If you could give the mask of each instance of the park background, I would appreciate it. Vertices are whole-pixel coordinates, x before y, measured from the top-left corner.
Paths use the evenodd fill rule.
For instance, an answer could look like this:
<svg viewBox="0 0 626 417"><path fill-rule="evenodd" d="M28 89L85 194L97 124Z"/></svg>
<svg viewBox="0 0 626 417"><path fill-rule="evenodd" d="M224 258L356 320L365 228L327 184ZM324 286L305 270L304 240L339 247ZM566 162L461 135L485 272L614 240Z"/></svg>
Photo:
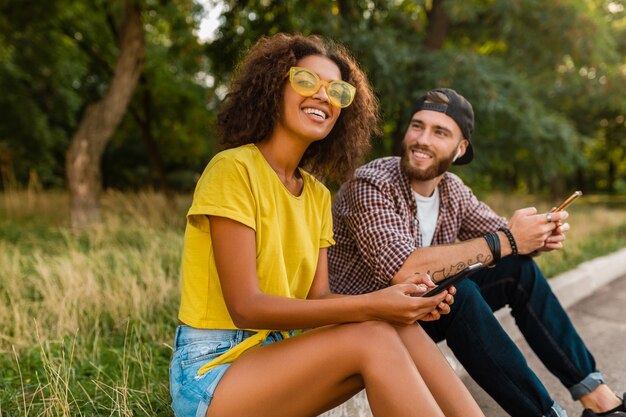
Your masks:
<svg viewBox="0 0 626 417"><path fill-rule="evenodd" d="M206 1L202 4L184 0L0 0L0 416L170 416L167 374L179 297L179 266L186 211L196 179L218 148L214 127L216 112L239 57L261 36L284 31L326 35L346 45L364 68L382 105L383 135L373 139L372 158L395 153L414 100L435 85L454 88L474 103L477 124L473 139L477 157L470 165L453 169L503 216L530 204L544 211L578 188L586 194L570 211L572 228L565 250L538 258L548 276L576 267L582 261L626 247L626 2L622 0L382 0Z"/></svg>

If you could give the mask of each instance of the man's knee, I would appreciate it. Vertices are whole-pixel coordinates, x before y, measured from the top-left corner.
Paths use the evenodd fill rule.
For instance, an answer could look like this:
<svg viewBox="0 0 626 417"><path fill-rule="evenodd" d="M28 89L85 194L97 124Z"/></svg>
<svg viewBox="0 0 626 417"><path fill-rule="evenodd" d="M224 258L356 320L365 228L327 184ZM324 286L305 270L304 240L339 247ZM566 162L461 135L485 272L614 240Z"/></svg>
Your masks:
<svg viewBox="0 0 626 417"><path fill-rule="evenodd" d="M442 316L437 322L437 326L443 334L447 333L449 327L459 320L473 322L480 319L488 314L492 314L492 310L488 303L483 296L478 285L474 282L470 280L464 280L456 286L457 291L454 297L454 302L451 306L450 313Z"/></svg>
<svg viewBox="0 0 626 417"><path fill-rule="evenodd" d="M502 280L503 297L506 299L502 304L507 304L514 310L526 305L531 299L544 299L551 296L552 290L546 278L538 266L532 258L527 256L511 256L503 259L502 263L498 265L499 269L496 276L496 280Z"/></svg>

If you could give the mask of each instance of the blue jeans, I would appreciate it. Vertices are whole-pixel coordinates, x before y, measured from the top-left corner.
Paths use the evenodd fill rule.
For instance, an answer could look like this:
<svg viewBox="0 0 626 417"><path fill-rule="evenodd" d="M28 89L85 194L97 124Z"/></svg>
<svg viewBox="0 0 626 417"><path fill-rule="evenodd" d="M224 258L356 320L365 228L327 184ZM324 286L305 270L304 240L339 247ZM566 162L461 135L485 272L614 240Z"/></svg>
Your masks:
<svg viewBox="0 0 626 417"><path fill-rule="evenodd" d="M176 417L204 417L213 397L218 384L231 364L227 363L216 366L201 376L197 375L198 370L209 361L221 355L254 334L256 332L244 330L229 330L201 329L183 325L177 327L174 343L174 351L170 365L170 392L172 399L172 408ZM283 339L281 333L273 331L261 345L266 345Z"/></svg>
<svg viewBox="0 0 626 417"><path fill-rule="evenodd" d="M530 346L549 371L555 375L569 390L575 400L595 389L602 381L594 360L538 267L531 258L523 256L510 256L502 259L495 268L481 270L459 284L451 312L437 321L420 323L436 342L446 339L448 345L473 379L510 415L522 417L558 416L565 415L559 408L527 363L517 346L504 330L492 313L509 304L516 323Z"/></svg>

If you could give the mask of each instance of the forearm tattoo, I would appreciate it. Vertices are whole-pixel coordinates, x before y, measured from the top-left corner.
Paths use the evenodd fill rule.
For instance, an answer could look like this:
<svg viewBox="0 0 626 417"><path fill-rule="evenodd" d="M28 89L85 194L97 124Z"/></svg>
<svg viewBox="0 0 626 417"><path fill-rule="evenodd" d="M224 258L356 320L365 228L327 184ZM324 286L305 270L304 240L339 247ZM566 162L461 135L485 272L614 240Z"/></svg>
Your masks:
<svg viewBox="0 0 626 417"><path fill-rule="evenodd" d="M464 269L469 266L477 263L481 263L485 265L489 265L493 260L493 255L490 253L478 253L475 258L470 258L465 261L461 261L459 262L440 269L432 270L427 271L433 281L436 283L463 270Z"/></svg>

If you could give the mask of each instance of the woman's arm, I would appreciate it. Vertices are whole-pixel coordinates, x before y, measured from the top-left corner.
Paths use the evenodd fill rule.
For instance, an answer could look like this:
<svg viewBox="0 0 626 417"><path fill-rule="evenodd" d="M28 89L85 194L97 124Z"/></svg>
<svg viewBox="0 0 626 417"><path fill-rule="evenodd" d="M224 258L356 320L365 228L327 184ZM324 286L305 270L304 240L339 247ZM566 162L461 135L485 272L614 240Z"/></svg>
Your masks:
<svg viewBox="0 0 626 417"><path fill-rule="evenodd" d="M328 277L328 266L327 255L328 251L327 248L320 249L316 271L311 287L307 296L308 299L317 299L340 298L345 297L347 295L331 293Z"/></svg>
<svg viewBox="0 0 626 417"><path fill-rule="evenodd" d="M425 287L421 288L413 283L399 284L371 294L325 298L329 295L326 260L326 249L321 250L314 282L307 300L295 299L264 294L259 288L256 270L255 230L228 218L210 216L210 228L216 265L225 302L234 323L238 328L261 329L282 329L307 328L347 322L358 322L370 320L383 320L398 324L410 324L434 310L447 294L444 290L439 296L428 298L414 297L425 292Z"/></svg>

